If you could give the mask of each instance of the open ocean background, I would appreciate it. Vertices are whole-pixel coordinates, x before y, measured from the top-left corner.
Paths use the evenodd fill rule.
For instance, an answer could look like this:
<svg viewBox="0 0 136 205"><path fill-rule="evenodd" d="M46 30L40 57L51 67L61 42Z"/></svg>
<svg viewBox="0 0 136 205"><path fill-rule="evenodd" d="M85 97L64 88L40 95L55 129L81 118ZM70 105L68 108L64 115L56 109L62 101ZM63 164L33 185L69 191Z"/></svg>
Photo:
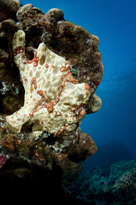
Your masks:
<svg viewBox="0 0 136 205"><path fill-rule="evenodd" d="M48 0L50 1L41 0L35 1L21 0L22 5L30 3L34 6L40 9L45 13L52 8L60 8L64 13L64 18L74 23L83 27L92 34L98 36L100 40L99 49L102 55L104 70L104 76L96 92L96 93L102 100L102 108L96 113L85 116L82 122L81 127L82 132L87 132L97 144L98 150L96 154L88 159L84 163L84 168L81 174L85 174L93 168L107 163L112 164L121 160L136 159L136 0L116 0L112 1L106 0Z"/></svg>

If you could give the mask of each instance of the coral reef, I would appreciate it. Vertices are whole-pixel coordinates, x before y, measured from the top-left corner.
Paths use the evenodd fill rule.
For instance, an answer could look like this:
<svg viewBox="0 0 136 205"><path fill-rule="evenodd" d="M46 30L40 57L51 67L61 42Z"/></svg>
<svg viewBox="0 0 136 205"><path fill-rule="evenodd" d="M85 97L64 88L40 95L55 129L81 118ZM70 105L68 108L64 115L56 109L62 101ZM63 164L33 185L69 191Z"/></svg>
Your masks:
<svg viewBox="0 0 136 205"><path fill-rule="evenodd" d="M88 204L94 204L98 205L101 204L118 205L123 204L134 205L136 202L136 198L135 194L136 190L136 161L134 160L131 160L127 161L120 161L119 163L111 165L111 166L107 164L100 167L95 168L91 171L85 175L78 178L78 180L71 185L68 189L73 195L73 196L88 202Z"/></svg>
<svg viewBox="0 0 136 205"><path fill-rule="evenodd" d="M114 186L112 186L116 189L123 190L126 192L129 192L131 188L132 190L133 186L136 186L136 170L133 172L125 172L120 178L116 180Z"/></svg>
<svg viewBox="0 0 136 205"><path fill-rule="evenodd" d="M102 104L100 98L94 94L103 76L103 68L101 55L98 49L99 39L95 36L90 34L83 28L65 20L63 12L59 9L51 9L45 14L39 9L30 4L22 6L19 0L0 0L1 5L0 12L0 108L0 167L1 171L0 174L1 186L5 185L9 187L15 184L20 186L21 182L31 185L32 190L33 184L39 186L43 183L46 194L46 199L50 199L50 196L57 194L57 200L60 204L60 196L65 196L71 204L76 204L75 199L72 199L69 193L64 187L66 185L77 179L82 169L83 160L96 153L97 149L96 144L87 133L81 133L80 126L81 120L88 114L93 113L99 110ZM78 204L82 204L82 200L78 200Z"/></svg>

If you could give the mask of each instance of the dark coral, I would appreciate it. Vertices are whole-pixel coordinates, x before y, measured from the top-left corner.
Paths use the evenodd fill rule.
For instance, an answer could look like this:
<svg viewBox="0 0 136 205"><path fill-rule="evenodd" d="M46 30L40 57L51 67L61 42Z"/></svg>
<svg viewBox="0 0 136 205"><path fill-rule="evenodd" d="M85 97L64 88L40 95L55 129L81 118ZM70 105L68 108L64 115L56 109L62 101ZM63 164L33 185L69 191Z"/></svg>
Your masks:
<svg viewBox="0 0 136 205"><path fill-rule="evenodd" d="M97 86L99 85L103 75L103 67L101 55L98 49L99 38L93 35L88 32L82 27L74 24L68 21L64 20L63 13L60 9L51 9L44 15L40 11L35 8L31 8L31 9L24 12L17 16L19 21L20 21L19 28L26 32L26 40L29 45L30 37L34 39L42 36L40 40L44 42L51 50L60 55L65 57L69 62L72 66L71 70L73 75L80 83L85 82L89 84L91 89L92 95L96 90Z"/></svg>
<svg viewBox="0 0 136 205"><path fill-rule="evenodd" d="M20 2L16 0L11 0L13 1L9 0L0 0L0 21L2 21L6 19L10 19L10 18L16 21L17 20L16 17L16 13L21 5L21 4Z"/></svg>
<svg viewBox="0 0 136 205"><path fill-rule="evenodd" d="M12 19L8 19L3 21L0 23L0 106L1 108L0 113L6 114L10 114L17 110L17 108L20 108L23 104L24 92L23 87L19 79L19 72L14 62L13 57L12 45L11 45L14 34L16 32L17 28L15 24L17 24Z"/></svg>
<svg viewBox="0 0 136 205"><path fill-rule="evenodd" d="M33 191L38 190L35 192L39 195L46 193L46 199L53 201L52 200L52 196L57 196L56 200L63 205L67 197L68 202L74 204L82 204L81 200L78 201L70 196L69 192L65 189L65 185L67 185L77 179L82 170L82 161L88 157L94 154L97 150L96 146L94 142L89 135L85 133L81 133L79 129L75 136L64 137L58 138L45 132L38 138L34 137L31 131L31 125L25 125L22 130L21 134L15 134L10 132L7 127L5 117L1 115L0 118L0 148L1 158L6 159L0 166L1 170L0 175L1 186L5 186L10 187L14 185L16 187L20 187L25 185L25 190L21 189L25 194L28 187ZM35 187L44 187L40 191Z"/></svg>
<svg viewBox="0 0 136 205"><path fill-rule="evenodd" d="M73 167L75 167L74 177L75 175L77 178L82 169L78 167L78 163L84 160L90 156L96 153L97 149L95 143L88 134L80 132L80 128L75 135L71 135L67 137L63 136L65 137L58 138L46 132L44 132L41 136L37 138L32 134L31 130L31 126L25 125L24 126L20 134L9 133L11 132L6 128L6 122L4 116L0 116L0 144L2 148L0 151L2 154L3 150L5 155L12 155L12 154L18 158L19 157L23 158L30 162L30 163L34 163L42 167L52 169L53 163L54 163L61 167L62 174L66 176L65 170L67 172L67 176L71 174ZM69 180L67 183L70 183L70 178ZM69 167L69 173L67 168ZM76 171L79 174L75 174ZM63 178L66 184L64 176Z"/></svg>

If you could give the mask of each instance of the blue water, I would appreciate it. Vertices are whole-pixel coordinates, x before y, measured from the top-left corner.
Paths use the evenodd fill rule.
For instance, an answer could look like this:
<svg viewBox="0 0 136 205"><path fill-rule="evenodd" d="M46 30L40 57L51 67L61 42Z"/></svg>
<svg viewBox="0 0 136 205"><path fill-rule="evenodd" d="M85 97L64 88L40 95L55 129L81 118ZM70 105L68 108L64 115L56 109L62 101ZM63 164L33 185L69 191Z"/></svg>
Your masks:
<svg viewBox="0 0 136 205"><path fill-rule="evenodd" d="M53 0L45 1L41 0L35 1L21 0L22 4L32 3L36 7L40 8L45 13L52 8L60 8L64 13L64 18L78 25L82 26L92 34L98 36L100 39L99 49L102 55L104 67L104 76L96 92L96 93L102 100L102 108L97 113L86 116L83 120L81 126L82 132L86 132L91 135L98 146L98 152L100 147L110 143L110 146L113 146L111 150L106 149L105 162L107 157L107 161L111 163L119 159L124 150L124 145L126 148L126 154L131 152L134 159L136 159L136 48L136 0L116 0L112 1L106 0ZM90 159L84 163L84 173L90 170L88 165ZM116 151L118 150L116 146L120 142L120 152ZM122 154L122 158L126 159L127 156ZM112 155L112 158L108 157ZM110 150L112 153L109 154Z"/></svg>

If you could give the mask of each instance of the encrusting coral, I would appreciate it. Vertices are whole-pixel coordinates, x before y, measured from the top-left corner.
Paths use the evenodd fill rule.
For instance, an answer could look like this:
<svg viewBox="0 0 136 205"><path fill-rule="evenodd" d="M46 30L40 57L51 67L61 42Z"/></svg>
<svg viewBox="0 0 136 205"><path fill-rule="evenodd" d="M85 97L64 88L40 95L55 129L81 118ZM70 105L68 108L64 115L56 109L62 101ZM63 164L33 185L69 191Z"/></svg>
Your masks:
<svg viewBox="0 0 136 205"><path fill-rule="evenodd" d="M6 118L8 125L12 131L16 132L20 132L22 126L25 122L30 121L35 122L33 127L33 131L37 133L42 133L44 130L57 135L61 134L61 132L68 134L75 130L79 125L81 120L85 115L84 105L85 105L90 96L90 86L86 83L78 83L78 80L75 79L70 71L70 66L68 62L62 57L50 51L44 43L41 43L36 51L32 60L27 60L27 57L25 55L25 35L24 31L20 30L15 33L12 43L14 54L14 58L15 62L19 68L20 72L21 80L23 83L25 90L25 99L24 106L18 111L11 115Z"/></svg>

